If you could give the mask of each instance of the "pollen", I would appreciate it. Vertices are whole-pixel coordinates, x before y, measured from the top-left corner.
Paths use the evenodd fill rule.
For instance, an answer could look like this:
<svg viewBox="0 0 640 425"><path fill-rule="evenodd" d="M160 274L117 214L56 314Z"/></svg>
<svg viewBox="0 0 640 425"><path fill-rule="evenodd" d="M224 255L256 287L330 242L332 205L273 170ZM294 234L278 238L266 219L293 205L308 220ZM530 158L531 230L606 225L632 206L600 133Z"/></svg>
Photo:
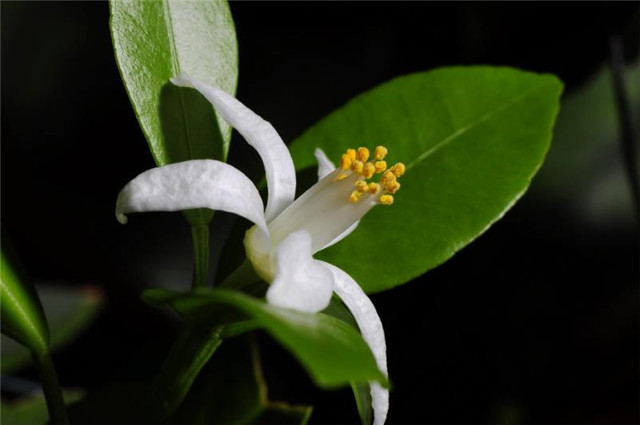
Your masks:
<svg viewBox="0 0 640 425"><path fill-rule="evenodd" d="M380 180L381 184L386 187L386 186L393 185L396 181L396 176L391 170L387 170L382 176Z"/></svg>
<svg viewBox="0 0 640 425"><path fill-rule="evenodd" d="M373 195L376 195L379 191L380 189L380 185L377 183L373 183L373 182L368 184L368 192Z"/></svg>
<svg viewBox="0 0 640 425"><path fill-rule="evenodd" d="M377 146L375 149L374 153L374 157L378 160L383 160L386 155L388 151L386 147L382 146Z"/></svg>
<svg viewBox="0 0 640 425"><path fill-rule="evenodd" d="M387 167L387 165L386 161L381 160L377 160L374 165L375 169L375 172L379 174L385 171Z"/></svg>
<svg viewBox="0 0 640 425"><path fill-rule="evenodd" d="M362 161L358 160L356 160L351 164L351 168L355 173L362 174L364 169L364 165Z"/></svg>
<svg viewBox="0 0 640 425"><path fill-rule="evenodd" d="M386 195L382 195L379 200L382 205L392 205L394 201L394 199L392 195L388 195L388 194Z"/></svg>
<svg viewBox="0 0 640 425"><path fill-rule="evenodd" d="M390 187L385 187L385 189L388 193L393 194L395 194L400 188L400 183L396 181L394 184L389 186Z"/></svg>
<svg viewBox="0 0 640 425"><path fill-rule="evenodd" d="M337 182L338 182L343 180L348 177L347 176L346 174L340 174L332 181Z"/></svg>
<svg viewBox="0 0 640 425"><path fill-rule="evenodd" d="M363 175L364 179L368 179L372 177L376 171L376 169L375 165L370 162L368 162L364 164Z"/></svg>
<svg viewBox="0 0 640 425"><path fill-rule="evenodd" d="M390 169L396 177L400 177L405 173L406 169L406 167L404 163L399 162L390 168L392 169Z"/></svg>
<svg viewBox="0 0 640 425"><path fill-rule="evenodd" d="M370 155L369 149L365 147L359 147L357 151L357 159L363 162L363 163L367 161Z"/></svg>
<svg viewBox="0 0 640 425"><path fill-rule="evenodd" d="M356 150L354 149L347 149L346 154L348 156L353 160L357 159L356 158Z"/></svg>
<svg viewBox="0 0 640 425"><path fill-rule="evenodd" d="M364 193L368 191L368 184L363 180L359 180L355 182L355 184L356 190L360 193Z"/></svg>
<svg viewBox="0 0 640 425"><path fill-rule="evenodd" d="M340 160L340 168L345 171L351 168L352 162L353 164L353 159L347 154L343 154Z"/></svg>
<svg viewBox="0 0 640 425"><path fill-rule="evenodd" d="M349 202L354 203L358 202L362 194L356 190L355 190L350 194L349 198Z"/></svg>

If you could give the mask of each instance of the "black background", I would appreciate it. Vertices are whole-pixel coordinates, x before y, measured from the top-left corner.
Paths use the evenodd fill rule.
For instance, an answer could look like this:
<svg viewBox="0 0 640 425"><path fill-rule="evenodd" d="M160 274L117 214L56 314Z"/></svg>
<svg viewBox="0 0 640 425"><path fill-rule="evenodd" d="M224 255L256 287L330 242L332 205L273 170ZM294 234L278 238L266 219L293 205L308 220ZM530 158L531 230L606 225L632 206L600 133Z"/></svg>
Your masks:
<svg viewBox="0 0 640 425"><path fill-rule="evenodd" d="M498 224L447 263L403 287L372 296L385 325L393 385L389 423L638 423L638 225L609 223L593 226L568 213L563 206L539 203L526 196ZM153 377L178 327L171 318L144 305L137 296L144 287L161 285L184 288L190 283L190 233L179 214L144 214L121 227L112 215L118 190L131 178L154 165L126 95L115 64L108 27L108 4L100 2L2 2L2 223L30 273L39 282L59 281L69 285L98 284L109 300L99 318L81 338L54 356L63 385L94 389L117 381L144 381ZM608 37L613 33L624 34L629 59L638 58L638 3L416 3L265 3L232 2L231 7L238 35L240 58L239 99L273 123L287 142L346 100L395 76L453 64L497 64L555 73L565 82L568 96L608 59ZM317 405L311 423L357 423L357 414L349 390L317 391L289 355L263 335L259 338L273 398ZM257 157L234 135L229 161L258 178L261 172ZM223 227L230 219L219 215L213 225ZM35 378L33 369L22 375Z"/></svg>

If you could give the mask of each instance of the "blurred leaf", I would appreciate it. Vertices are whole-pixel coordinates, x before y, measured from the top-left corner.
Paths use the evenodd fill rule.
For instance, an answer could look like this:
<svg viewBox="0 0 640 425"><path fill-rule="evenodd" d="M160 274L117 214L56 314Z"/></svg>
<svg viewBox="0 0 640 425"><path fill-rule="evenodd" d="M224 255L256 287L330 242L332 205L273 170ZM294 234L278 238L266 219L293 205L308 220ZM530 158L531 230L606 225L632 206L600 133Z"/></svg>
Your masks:
<svg viewBox="0 0 640 425"><path fill-rule="evenodd" d="M306 406L291 406L284 403L268 401L267 388L262 373L257 345L251 336L246 335L226 342L214 359L203 370L180 410L177 419L186 423L213 424L302 424L307 422L313 408Z"/></svg>
<svg viewBox="0 0 640 425"><path fill-rule="evenodd" d="M3 228L1 237L0 266L0 304L2 333L12 338L37 353L42 354L48 352L49 334L45 317L37 294L31 282L22 268Z"/></svg>
<svg viewBox="0 0 640 425"><path fill-rule="evenodd" d="M191 159L215 159L226 161L232 129L216 113L212 105L194 90L179 88L170 83L169 79L183 72L206 83L216 86L231 94L235 94L238 70L238 56L234 24L227 2L218 0L198 1L182 1L162 0L156 1L119 0L110 2L112 39L119 69L130 99L155 160L159 166ZM213 213L207 210L195 210L184 213L191 224L209 223Z"/></svg>
<svg viewBox="0 0 640 425"><path fill-rule="evenodd" d="M293 353L307 370L318 386L328 388L334 388L351 382L364 382L375 380L387 385L386 378L377 368L374 358L367 345L357 331L342 321L321 313L311 314L271 306L262 301L232 290L220 289L209 290L199 289L190 294L179 294L159 289L145 292L146 299L151 293L156 300L162 299L185 318L196 317L200 320L207 320L205 312L211 312L212 317L217 317L215 311L221 306L230 306L245 315L245 319L254 319L273 337Z"/></svg>
<svg viewBox="0 0 640 425"><path fill-rule="evenodd" d="M104 298L103 293L98 286L89 285L79 288L75 288L53 285L42 285L38 288L45 314L48 319L50 330L50 348L52 352L62 347L83 332L95 318L103 304ZM2 363L0 368L2 372L15 370L31 362L31 355L29 351L12 340L2 336L1 355Z"/></svg>
<svg viewBox="0 0 640 425"><path fill-rule="evenodd" d="M369 425L373 423L373 412L372 399L370 389L370 385L366 383L356 383L352 382L351 385L354 395L358 411L361 421L362 425Z"/></svg>
<svg viewBox="0 0 640 425"><path fill-rule="evenodd" d="M42 393L31 397L11 402L2 401L0 412L0 423L7 425L43 425L49 423L49 415L45 399ZM79 390L65 390L63 393L65 403L69 405L82 399L84 393Z"/></svg>
<svg viewBox="0 0 640 425"><path fill-rule="evenodd" d="M120 382L116 384L108 384L87 393L83 399L69 406L68 411L71 423L87 425L92 424L132 424L151 423L143 413L142 402L147 386L141 383L125 382Z"/></svg>
<svg viewBox="0 0 640 425"><path fill-rule="evenodd" d="M619 139L619 125L613 91L611 71L606 65L582 86L564 96L554 133L554 142L544 166L531 191L537 202L551 204L555 209L560 204L573 213L600 223L607 222L616 225L634 223L635 219L629 188L624 174ZM640 61L628 66L625 73L629 103L634 116L640 115ZM640 134L640 120L635 122L636 134Z"/></svg>
<svg viewBox="0 0 640 425"><path fill-rule="evenodd" d="M355 232L343 241L320 253L319 257L346 270L368 292L381 291L404 283L441 264L482 233L505 213L525 191L542 162L550 144L562 83L553 76L495 67L451 67L400 77L360 95L313 126L291 144L291 152L298 169L315 166L314 149L319 146L335 161L348 147L386 145L389 149L388 162L401 161L407 165L407 173L401 178L402 188L395 197L395 204L389 208L374 208L364 219Z"/></svg>

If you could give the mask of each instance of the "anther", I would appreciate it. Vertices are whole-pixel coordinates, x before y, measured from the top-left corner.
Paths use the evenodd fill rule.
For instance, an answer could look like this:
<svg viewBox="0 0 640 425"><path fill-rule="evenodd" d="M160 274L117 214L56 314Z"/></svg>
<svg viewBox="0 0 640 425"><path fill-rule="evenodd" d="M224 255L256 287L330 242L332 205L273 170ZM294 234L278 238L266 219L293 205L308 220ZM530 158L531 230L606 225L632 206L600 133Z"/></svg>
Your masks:
<svg viewBox="0 0 640 425"><path fill-rule="evenodd" d="M372 163L368 162L364 164L363 175L365 179L368 179L372 177L376 171L376 167Z"/></svg>
<svg viewBox="0 0 640 425"><path fill-rule="evenodd" d="M359 147L357 151L357 159L363 162L363 163L367 161L370 155L370 154L369 150L365 147Z"/></svg>
<svg viewBox="0 0 640 425"><path fill-rule="evenodd" d="M374 155L377 160L383 160L386 155L388 151L386 147L382 146L378 146L375 148Z"/></svg>
<svg viewBox="0 0 640 425"><path fill-rule="evenodd" d="M360 174L363 172L364 166L363 162L358 160L354 160L350 168L356 173Z"/></svg>
<svg viewBox="0 0 640 425"><path fill-rule="evenodd" d="M356 190L352 192L349 197L349 202L354 203L358 202L361 196L361 193L360 193Z"/></svg>
<svg viewBox="0 0 640 425"><path fill-rule="evenodd" d="M363 180L359 180L355 182L355 184L356 190L360 193L364 193L368 191L368 184Z"/></svg>
<svg viewBox="0 0 640 425"><path fill-rule="evenodd" d="M380 188L380 185L377 183L372 183L374 182L368 184L368 190L370 194L375 195L379 192Z"/></svg>
<svg viewBox="0 0 640 425"><path fill-rule="evenodd" d="M394 184L389 186L385 188L386 191L391 194L395 194L400 188L400 183L398 182L394 182Z"/></svg>
<svg viewBox="0 0 640 425"><path fill-rule="evenodd" d="M387 170L382 176L380 180L380 183L384 186L393 185L396 181L396 176L391 170Z"/></svg>
<svg viewBox="0 0 640 425"><path fill-rule="evenodd" d="M383 205L392 205L394 201L394 199L392 195L382 195L379 200L379 202Z"/></svg>
<svg viewBox="0 0 640 425"><path fill-rule="evenodd" d="M386 161L380 160L378 161L376 161L374 166L375 168L375 172L379 174L385 171L387 167L387 165Z"/></svg>
<svg viewBox="0 0 640 425"><path fill-rule="evenodd" d="M355 149L347 149L346 154L348 156L353 160L357 159L356 158L356 153Z"/></svg>
<svg viewBox="0 0 640 425"><path fill-rule="evenodd" d="M353 162L353 159L347 154L343 154L340 160L340 168L343 170L349 170Z"/></svg>
<svg viewBox="0 0 640 425"><path fill-rule="evenodd" d="M333 182L338 182L343 180L348 177L347 176L346 174L340 174L335 178L334 178Z"/></svg>
<svg viewBox="0 0 640 425"><path fill-rule="evenodd" d="M392 166L390 170L394 173L396 177L400 177L404 174L406 170L406 165L400 162Z"/></svg>

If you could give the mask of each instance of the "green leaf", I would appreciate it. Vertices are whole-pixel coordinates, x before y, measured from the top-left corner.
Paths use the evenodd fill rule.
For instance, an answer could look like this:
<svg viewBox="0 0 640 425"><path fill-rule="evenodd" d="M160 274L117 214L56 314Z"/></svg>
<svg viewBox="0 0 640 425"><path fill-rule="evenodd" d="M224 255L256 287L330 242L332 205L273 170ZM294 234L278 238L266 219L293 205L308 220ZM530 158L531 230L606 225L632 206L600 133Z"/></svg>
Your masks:
<svg viewBox="0 0 640 425"><path fill-rule="evenodd" d="M112 36L117 62L124 83L155 160L158 165L199 158L215 158L225 160L228 151L231 128L221 119L216 120L213 106L194 90L178 89L169 82L170 78L185 72L192 77L220 88L231 94L236 90L238 67L237 45L234 26L227 1L156 1L118 0L110 2Z"/></svg>
<svg viewBox="0 0 640 425"><path fill-rule="evenodd" d="M49 334L45 317L37 294L31 282L22 268L3 229L2 234L0 257L0 304L2 333L12 338L37 353L43 354L48 352Z"/></svg>
<svg viewBox="0 0 640 425"><path fill-rule="evenodd" d="M0 412L1 423L8 425L43 425L49 423L49 415L45 399L42 393L31 397L11 402L2 401ZM66 390L62 393L66 404L72 404L82 399L84 392L77 390Z"/></svg>
<svg viewBox="0 0 640 425"><path fill-rule="evenodd" d="M308 406L293 406L283 403L269 401L267 394L267 387L262 374L259 352L255 341L249 334L226 342L216 355L215 359L207 364L199 376L191 391L174 420L185 423L216 424L261 424L266 423L289 424L305 424L311 413L312 408Z"/></svg>
<svg viewBox="0 0 640 425"><path fill-rule="evenodd" d="M530 73L508 68L478 66L444 68L397 78L357 97L309 129L291 144L291 152L298 169L315 166L313 150L319 146L336 162L347 148L365 144L371 148L380 144L389 147L388 164L399 160L407 165L407 173L400 179L403 188L396 194L393 207L376 207L364 218L356 231L346 239L318 255L322 259L343 268L368 292L382 291L404 283L441 264L482 233L505 213L526 190L543 161L551 140L562 84L555 76Z"/></svg>
<svg viewBox="0 0 640 425"><path fill-rule="evenodd" d="M79 288L73 288L56 285L42 285L37 288L45 314L48 319L50 331L50 340L49 345L52 352L62 347L75 338L89 326L99 312L104 300L103 292L97 286L89 285ZM0 371L5 372L18 369L32 361L31 352L8 337L2 336L1 353L1 361Z"/></svg>
<svg viewBox="0 0 640 425"><path fill-rule="evenodd" d="M163 0L151 1L129 0L115 0L110 2L112 39L119 70L139 122L148 142L152 154L158 166L193 159L216 159L225 161L228 153L231 134L231 127L217 115L212 105L196 91L177 87L168 80L184 72L192 77L219 88L231 94L235 94L238 71L238 55L234 24L227 2L218 0L198 1L177 1ZM208 210L200 209L187 211L183 214L192 225L207 224L214 214Z"/></svg>
<svg viewBox="0 0 640 425"><path fill-rule="evenodd" d="M271 306L262 301L233 290L221 289L207 290L201 289L189 294L178 294L157 289L152 292L156 300L162 299L170 304L174 309L187 318L194 317L198 320L207 320L206 312L211 312L212 317L220 318L216 311L221 306L231 306L250 319L256 320L268 333L293 353L307 370L318 385L325 388L333 388L348 384L350 381L363 382L374 380L388 386L386 378L377 368L374 358L366 343L353 327L333 317L321 313L311 314ZM165 293L164 298L159 295Z"/></svg>

